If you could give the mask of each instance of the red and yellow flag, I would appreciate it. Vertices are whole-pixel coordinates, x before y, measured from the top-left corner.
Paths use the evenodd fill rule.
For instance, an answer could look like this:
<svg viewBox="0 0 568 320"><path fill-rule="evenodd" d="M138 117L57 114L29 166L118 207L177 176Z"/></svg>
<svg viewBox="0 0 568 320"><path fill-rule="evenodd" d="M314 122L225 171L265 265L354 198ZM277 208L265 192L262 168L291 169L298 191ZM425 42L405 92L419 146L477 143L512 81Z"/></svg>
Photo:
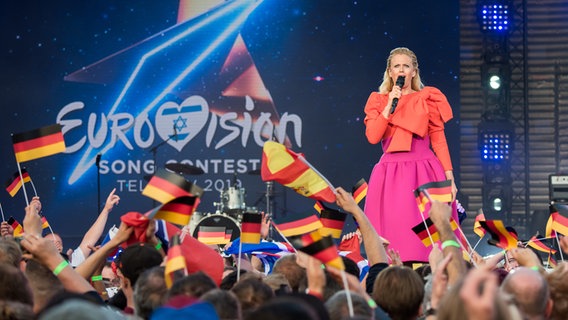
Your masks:
<svg viewBox="0 0 568 320"><path fill-rule="evenodd" d="M241 232L241 243L245 243L256 244L260 243L261 237L261 232L262 215L255 213L244 213L242 217Z"/></svg>
<svg viewBox="0 0 568 320"><path fill-rule="evenodd" d="M180 245L180 241L179 234L175 234L171 239L169 243L170 245L167 255L167 260L165 268L165 281L167 288L171 288L171 287L175 281L184 277L187 275L187 267L185 258L182 253Z"/></svg>
<svg viewBox="0 0 568 320"><path fill-rule="evenodd" d="M14 197L21 188L23 184L22 181L22 177L24 183L32 181L31 180L31 178L28 173L26 169L22 169L21 175L20 177L20 172L15 172L12 177L6 181L5 186L8 193L13 197Z"/></svg>
<svg viewBox="0 0 568 320"><path fill-rule="evenodd" d="M50 225L49 224L45 216L41 216L42 228L43 229L49 228Z"/></svg>
<svg viewBox="0 0 568 320"><path fill-rule="evenodd" d="M489 232L492 238L489 242L491 244L506 250L512 249L517 247L517 243L518 239L517 235L511 232L506 228L501 220L486 220L484 221L480 221L481 226L487 231Z"/></svg>
<svg viewBox="0 0 568 320"><path fill-rule="evenodd" d="M310 244L298 249L301 251L319 260L323 263L328 266L334 267L343 271L345 268L343 261L332 238L330 236L326 236Z"/></svg>
<svg viewBox="0 0 568 320"><path fill-rule="evenodd" d="M317 230L323 227L321 222L318 217L314 215L309 216L298 220L283 223L275 224L276 227L282 235L286 237L308 233L312 231Z"/></svg>
<svg viewBox="0 0 568 320"><path fill-rule="evenodd" d="M19 163L45 157L65 151L66 148L62 132L62 126L58 124L48 126L22 133L14 134L12 136L13 145L16 159Z"/></svg>
<svg viewBox="0 0 568 320"><path fill-rule="evenodd" d="M548 238L556 237L556 233L552 228L553 219L553 215L558 212L557 208L552 203L549 207L549 211L550 213L545 229L545 237Z"/></svg>
<svg viewBox="0 0 568 320"><path fill-rule="evenodd" d="M209 245L224 244L225 242L225 231L226 227L222 226L200 226L198 232L197 238L201 243Z"/></svg>
<svg viewBox="0 0 568 320"><path fill-rule="evenodd" d="M354 199L356 203L360 203L366 196L367 195L368 185L365 179L361 179L353 186L352 190L352 194Z"/></svg>
<svg viewBox="0 0 568 320"><path fill-rule="evenodd" d="M326 178L321 175L314 167L309 164L302 154L295 153L287 148L282 144L272 141L266 141L263 148L261 171L261 176L264 181L276 181L286 186L291 188L298 193L306 197L327 202L335 202L336 198L333 186L329 182Z"/></svg>
<svg viewBox="0 0 568 320"><path fill-rule="evenodd" d="M142 194L162 203L166 203L176 198L184 196L193 196L200 197L203 193L203 189L189 182L182 176L164 169L160 169L156 173L150 180L143 190Z"/></svg>
<svg viewBox="0 0 568 320"><path fill-rule="evenodd" d="M431 246L434 242L438 242L440 239L439 234L432 220L428 217L423 221L418 224L412 228L413 232L419 237L422 242L426 247ZM458 227L457 223L452 217L450 220L450 226L454 232Z"/></svg>
<svg viewBox="0 0 568 320"><path fill-rule="evenodd" d="M484 221L486 220L483 213L481 213L477 215L475 219L473 231L481 238L483 238L485 234L485 229L481 226L480 221Z"/></svg>
<svg viewBox="0 0 568 320"><path fill-rule="evenodd" d="M345 222L347 215L346 213L331 209L325 209L321 211L320 220L323 226L320 230L320 233L324 236L331 235L335 239L340 239L341 235Z"/></svg>
<svg viewBox="0 0 568 320"><path fill-rule="evenodd" d="M528 241L527 245L537 250L542 252L555 254L558 251L554 249L549 247L546 245L535 236L532 236L530 240Z"/></svg>
<svg viewBox="0 0 568 320"><path fill-rule="evenodd" d="M19 222L12 217L10 217L8 221L8 224L12 227L14 231L13 236L16 237L20 237L22 236L24 232L23 227Z"/></svg>
<svg viewBox="0 0 568 320"><path fill-rule="evenodd" d="M451 202L452 200L451 180L446 180L444 181L432 182L424 184L418 187L414 192L416 199L418 207L421 213L424 213L425 209L425 205L432 199L442 202Z"/></svg>
<svg viewBox="0 0 568 320"><path fill-rule="evenodd" d="M565 236L568 236L568 218L564 216L557 212L552 214L552 227L551 225L552 230Z"/></svg>
<svg viewBox="0 0 568 320"><path fill-rule="evenodd" d="M149 219L161 219L179 225L183 226L188 224L190 220L192 215L196 209L200 201L198 197L186 195L171 200L168 202L157 207L150 211L145 214Z"/></svg>

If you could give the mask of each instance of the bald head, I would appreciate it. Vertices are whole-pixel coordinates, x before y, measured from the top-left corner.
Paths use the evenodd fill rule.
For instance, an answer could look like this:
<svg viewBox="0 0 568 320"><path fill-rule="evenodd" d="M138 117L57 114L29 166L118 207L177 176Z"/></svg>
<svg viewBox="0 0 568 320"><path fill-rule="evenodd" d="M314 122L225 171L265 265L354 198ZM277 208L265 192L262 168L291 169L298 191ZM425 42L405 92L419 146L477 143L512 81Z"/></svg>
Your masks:
<svg viewBox="0 0 568 320"><path fill-rule="evenodd" d="M543 276L538 272L529 268L521 267L511 272L505 279L502 285L502 290L510 294L514 297L515 301L521 312L525 315L527 319L546 319L545 315L549 312L550 294L548 284Z"/></svg>

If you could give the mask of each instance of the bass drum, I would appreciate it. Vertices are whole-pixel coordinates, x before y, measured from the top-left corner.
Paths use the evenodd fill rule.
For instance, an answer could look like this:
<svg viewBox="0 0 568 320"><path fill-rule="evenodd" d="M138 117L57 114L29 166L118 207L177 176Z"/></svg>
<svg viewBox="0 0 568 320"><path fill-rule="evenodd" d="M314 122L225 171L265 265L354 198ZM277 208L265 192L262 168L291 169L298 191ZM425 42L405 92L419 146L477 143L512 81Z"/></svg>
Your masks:
<svg viewBox="0 0 568 320"><path fill-rule="evenodd" d="M231 242L240 237L240 225L238 221L231 217L225 214L206 214L195 212L192 216L190 222L190 231L192 236L197 239L200 226L205 226L224 227L228 230L232 230Z"/></svg>

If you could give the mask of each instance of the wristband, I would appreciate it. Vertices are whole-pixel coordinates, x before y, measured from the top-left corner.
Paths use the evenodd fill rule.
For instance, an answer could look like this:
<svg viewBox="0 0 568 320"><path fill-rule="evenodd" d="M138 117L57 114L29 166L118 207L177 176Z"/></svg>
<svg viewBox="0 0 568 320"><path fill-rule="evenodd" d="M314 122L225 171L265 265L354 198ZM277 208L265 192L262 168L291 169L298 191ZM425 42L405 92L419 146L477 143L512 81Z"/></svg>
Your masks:
<svg viewBox="0 0 568 320"><path fill-rule="evenodd" d="M53 274L56 276L58 276L62 271L65 268L69 265L68 261L64 260L53 270Z"/></svg>
<svg viewBox="0 0 568 320"><path fill-rule="evenodd" d="M367 301L367 302L370 308L371 307L373 309L377 308L377 305L375 301L371 298L368 300Z"/></svg>
<svg viewBox="0 0 568 320"><path fill-rule="evenodd" d="M539 271L540 268L537 266L533 266L529 268L536 271Z"/></svg>
<svg viewBox="0 0 568 320"><path fill-rule="evenodd" d="M103 279L102 275L98 275L96 276L92 276L91 279L92 282L98 281L102 281Z"/></svg>
<svg viewBox="0 0 568 320"><path fill-rule="evenodd" d="M450 246L458 248L462 248L461 247L455 240L447 240L442 243L442 250Z"/></svg>
<svg viewBox="0 0 568 320"><path fill-rule="evenodd" d="M311 295L321 300L323 300L323 294L319 292L311 291L313 290L306 289L305 293L309 295Z"/></svg>
<svg viewBox="0 0 568 320"><path fill-rule="evenodd" d="M159 242L155 245L156 250L160 250L162 248L162 244L161 241L157 241Z"/></svg>

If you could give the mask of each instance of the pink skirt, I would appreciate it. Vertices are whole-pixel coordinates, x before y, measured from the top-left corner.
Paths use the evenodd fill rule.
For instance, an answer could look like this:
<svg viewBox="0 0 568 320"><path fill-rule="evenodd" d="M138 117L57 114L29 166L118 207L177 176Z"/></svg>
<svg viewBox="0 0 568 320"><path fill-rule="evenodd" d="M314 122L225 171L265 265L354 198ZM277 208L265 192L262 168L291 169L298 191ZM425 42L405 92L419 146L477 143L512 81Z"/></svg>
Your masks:
<svg viewBox="0 0 568 320"><path fill-rule="evenodd" d="M368 190L365 202L365 213L376 230L380 235L390 241L390 247L400 252L401 261L418 261L427 262L432 247L426 247L412 230L412 228L423 221L415 199L413 191L419 186L429 182L446 180L444 169L439 161L431 150L429 137L422 138L414 136L412 141L411 152L384 153L379 161L374 167L368 183ZM456 206L454 201L452 215L458 222ZM382 143L383 151L387 149L390 142L390 138ZM428 218L429 205L428 203L424 216Z"/></svg>

